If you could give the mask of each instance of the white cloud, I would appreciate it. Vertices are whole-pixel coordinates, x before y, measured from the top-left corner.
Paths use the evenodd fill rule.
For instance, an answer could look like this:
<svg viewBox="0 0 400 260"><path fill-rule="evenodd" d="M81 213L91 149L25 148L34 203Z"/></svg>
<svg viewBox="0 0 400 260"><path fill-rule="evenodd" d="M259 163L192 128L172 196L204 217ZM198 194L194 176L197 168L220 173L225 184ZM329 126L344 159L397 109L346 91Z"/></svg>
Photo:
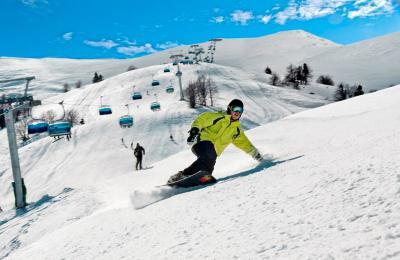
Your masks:
<svg viewBox="0 0 400 260"><path fill-rule="evenodd" d="M151 44L148 43L142 46L135 46L119 47L117 48L117 52L121 53L126 55L133 56L137 54L146 53L154 53L158 51L154 49Z"/></svg>
<svg viewBox="0 0 400 260"><path fill-rule="evenodd" d="M127 44L130 45L135 45L138 43L135 41L131 41L127 38L125 37L123 41L122 39L122 42Z"/></svg>
<svg viewBox="0 0 400 260"><path fill-rule="evenodd" d="M391 13L394 11L392 0L301 0L290 0L287 7L283 11L276 13L274 17L276 22L283 25L289 20L309 20L334 14L338 12L349 18L372 16Z"/></svg>
<svg viewBox="0 0 400 260"><path fill-rule="evenodd" d="M257 17L261 20L259 21L265 24L268 24L272 17L271 15L265 15L261 16L259 16Z"/></svg>
<svg viewBox="0 0 400 260"><path fill-rule="evenodd" d="M21 3L30 7L37 7L39 3L40 4L48 4L48 1L46 0L21 0Z"/></svg>
<svg viewBox="0 0 400 260"><path fill-rule="evenodd" d="M392 13L394 10L394 8L391 1L389 0L372 0L370 1L356 1L355 6L358 9L354 10L353 10L348 13L348 18L352 19L358 17L366 17Z"/></svg>
<svg viewBox="0 0 400 260"><path fill-rule="evenodd" d="M63 39L67 41L71 40L72 38L73 32L68 32L63 34Z"/></svg>
<svg viewBox="0 0 400 260"><path fill-rule="evenodd" d="M93 41L85 40L84 43L90 46L95 47L99 47L103 48L110 49L114 47L120 45L111 40L106 40L104 39L100 41Z"/></svg>
<svg viewBox="0 0 400 260"><path fill-rule="evenodd" d="M216 16L218 17L214 17L209 21L216 23L221 23L225 21L225 18L222 16Z"/></svg>
<svg viewBox="0 0 400 260"><path fill-rule="evenodd" d="M156 47L160 49L167 49L179 46L179 45L180 44L176 43L169 41L168 41L166 42L161 44L157 44Z"/></svg>
<svg viewBox="0 0 400 260"><path fill-rule="evenodd" d="M281 25L285 24L288 19L296 19L297 15L297 10L295 0L294 2L293 0L289 2L289 6L284 10L280 12L279 12L275 15L275 19L276 23L281 24Z"/></svg>
<svg viewBox="0 0 400 260"><path fill-rule="evenodd" d="M251 20L254 19L253 13L251 11L247 11L237 10L230 14L231 15L231 19L232 21L240 23L242 25L246 25L250 19Z"/></svg>

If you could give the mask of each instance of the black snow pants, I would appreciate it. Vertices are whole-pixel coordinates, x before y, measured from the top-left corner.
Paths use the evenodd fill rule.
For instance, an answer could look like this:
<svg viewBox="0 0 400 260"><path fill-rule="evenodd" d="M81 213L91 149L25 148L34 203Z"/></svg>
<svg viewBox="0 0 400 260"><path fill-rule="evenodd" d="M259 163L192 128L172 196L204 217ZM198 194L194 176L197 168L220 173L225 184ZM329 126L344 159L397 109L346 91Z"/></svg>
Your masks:
<svg viewBox="0 0 400 260"><path fill-rule="evenodd" d="M213 143L209 141L201 141L197 143L192 147L192 152L197 156L197 160L194 162L187 168L183 170L183 175L184 175L188 176L196 173L201 170L206 171L212 174L216 161L217 156Z"/></svg>
<svg viewBox="0 0 400 260"><path fill-rule="evenodd" d="M139 169L142 169L142 156L137 156L136 159L136 170L138 170L138 166L141 167Z"/></svg>

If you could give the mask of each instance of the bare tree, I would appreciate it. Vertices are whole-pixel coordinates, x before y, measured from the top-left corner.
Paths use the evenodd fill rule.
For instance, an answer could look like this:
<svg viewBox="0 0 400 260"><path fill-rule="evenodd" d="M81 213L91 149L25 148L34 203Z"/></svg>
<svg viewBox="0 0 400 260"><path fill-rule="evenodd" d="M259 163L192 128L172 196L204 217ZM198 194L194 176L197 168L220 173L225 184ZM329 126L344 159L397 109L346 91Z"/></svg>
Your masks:
<svg viewBox="0 0 400 260"><path fill-rule="evenodd" d="M24 142L30 139L29 134L28 136L27 130L28 120L26 118L22 118L15 126L16 133L19 139L23 141Z"/></svg>
<svg viewBox="0 0 400 260"><path fill-rule="evenodd" d="M196 92L198 100L200 105L202 105L206 106L206 102L208 94L208 91L206 87L206 78L204 75L200 75L195 83L196 87Z"/></svg>
<svg viewBox="0 0 400 260"><path fill-rule="evenodd" d="M80 123L80 120L78 111L74 109L72 109L67 111L66 112L66 120L71 123L72 127L75 123L76 124Z"/></svg>
<svg viewBox="0 0 400 260"><path fill-rule="evenodd" d="M208 89L210 101L210 105L213 106L214 104L214 98L218 92L217 86L214 83L211 78L207 78L206 87Z"/></svg>
<svg viewBox="0 0 400 260"><path fill-rule="evenodd" d="M54 122L55 118L56 118L56 114L54 110L49 110L45 112L42 115L42 119L50 123Z"/></svg>
<svg viewBox="0 0 400 260"><path fill-rule="evenodd" d="M189 82L189 84L187 88L186 89L187 95L189 98L189 107L191 108L195 108L196 104L196 86L194 82Z"/></svg>

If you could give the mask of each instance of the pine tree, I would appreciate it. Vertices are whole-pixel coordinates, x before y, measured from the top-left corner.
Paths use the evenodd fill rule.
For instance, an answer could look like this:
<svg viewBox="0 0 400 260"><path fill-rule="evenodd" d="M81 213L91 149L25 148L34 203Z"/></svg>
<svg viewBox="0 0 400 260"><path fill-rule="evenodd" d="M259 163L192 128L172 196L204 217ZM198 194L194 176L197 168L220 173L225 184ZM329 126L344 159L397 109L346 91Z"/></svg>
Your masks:
<svg viewBox="0 0 400 260"><path fill-rule="evenodd" d="M302 73L302 81L304 84L308 84L309 79L313 78L312 77L312 73L311 75L312 70L310 69L306 63L303 64Z"/></svg>
<svg viewBox="0 0 400 260"><path fill-rule="evenodd" d="M337 101L345 100L346 98L346 92L344 88L344 85L341 83L338 87L334 95L334 100Z"/></svg>
<svg viewBox="0 0 400 260"><path fill-rule="evenodd" d="M99 82L99 77L96 71L94 74L94 76L92 82L95 83Z"/></svg>
<svg viewBox="0 0 400 260"><path fill-rule="evenodd" d="M358 86L354 92L354 96L357 96L365 94L364 93L364 92L361 85L358 85Z"/></svg>
<svg viewBox="0 0 400 260"><path fill-rule="evenodd" d="M280 83L280 78L278 74L274 72L271 77L269 83L270 84L274 86L278 86Z"/></svg>
<svg viewBox="0 0 400 260"><path fill-rule="evenodd" d="M286 68L287 70L287 74L285 76L285 80L284 78L285 83L292 83L292 84L296 83L296 71L295 67L291 64Z"/></svg>

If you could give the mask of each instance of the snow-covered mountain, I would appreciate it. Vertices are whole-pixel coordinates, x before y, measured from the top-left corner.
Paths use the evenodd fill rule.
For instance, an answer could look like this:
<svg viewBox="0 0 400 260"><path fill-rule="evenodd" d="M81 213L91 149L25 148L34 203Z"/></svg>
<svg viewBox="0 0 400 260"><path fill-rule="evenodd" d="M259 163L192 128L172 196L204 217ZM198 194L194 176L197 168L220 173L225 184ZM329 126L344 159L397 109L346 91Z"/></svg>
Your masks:
<svg viewBox="0 0 400 260"><path fill-rule="evenodd" d="M217 64L232 66L257 73L262 74L267 66L277 73L282 77L286 72L286 68L289 64L300 65L307 63L313 71L314 81L321 75L331 75L337 84L344 82L350 84L362 84L365 90L377 90L389 87L400 83L400 75L399 71L400 65L400 32L379 37L348 45L339 45L301 30L283 32L258 38L244 39L225 39L217 44L215 60Z"/></svg>
<svg viewBox="0 0 400 260"><path fill-rule="evenodd" d="M313 68L315 76L322 75L331 75L337 84L343 81L350 84L362 84L368 90L377 90L400 84L400 47L400 32L391 34L349 45L342 46L303 60Z"/></svg>
<svg viewBox="0 0 400 260"><path fill-rule="evenodd" d="M215 59L215 63L244 69L255 73L264 74L264 70L268 66L274 71L278 72L282 77L286 71L286 68L289 64L302 65L303 60L330 51L334 51L341 46L330 41L316 36L301 30L294 30L292 31L285 31L257 38L233 39L225 39L217 43Z"/></svg>
<svg viewBox="0 0 400 260"><path fill-rule="evenodd" d="M214 174L220 181L216 185L176 192L154 189L155 185L163 184L169 175L190 164L194 157L184 143L188 126L196 113L177 100L178 93L171 95L163 92L163 88L173 79L162 71L163 65L125 73L114 78L63 95L66 104L84 110L87 124L74 127L72 141L61 140L55 143L46 138L20 149L23 173L28 190L28 199L31 203L25 212L11 210L11 191L2 194L5 212L0 213L0 257L7 259L189 259L244 259L396 259L399 255L400 237L399 162L400 122L399 111L400 86L298 113L248 131L248 136L268 160L259 165L244 153L231 146L218 160ZM300 95L298 91L288 91L261 84L249 79L252 74L215 65L208 65L200 68L218 76L220 88L217 106L223 107L231 97L239 97L245 101L244 123L251 127L291 113L288 108L298 111L302 110L299 104L310 106L316 101ZM128 142L139 141L149 150L146 156L154 159L148 170L133 172L132 154L120 142L121 136ZM131 103L136 122L132 129L120 129L117 123L118 116L124 114L124 103ZM133 190L142 190L151 200L156 194L161 201L135 211L130 201L138 202ZM101 94L114 111L110 116L97 116L98 98ZM141 92L149 90L151 95L147 96L137 104L130 101L131 87L134 83ZM163 110L157 113L149 110L148 105L155 97L155 92ZM1 187L9 187L11 171L7 169L1 172ZM196 75L199 67L187 66L183 75ZM149 87L152 75L163 83L158 87ZM168 140L168 133L173 133L176 143ZM47 101L48 106L58 100L54 98ZM157 128L166 135L153 134ZM167 152L173 156L162 159Z"/></svg>
<svg viewBox="0 0 400 260"><path fill-rule="evenodd" d="M349 45L340 45L301 30L283 32L256 38L232 39L224 39L216 44L215 60L216 64L242 69L265 78L264 69L268 66L283 77L289 64L299 65L305 62L309 64L314 72L314 80L321 74L327 74L332 76L336 83L343 81L350 84L362 84L367 91L385 88L400 82L398 70L400 57L400 51L397 47L400 43L399 33L392 34ZM94 72L98 72L106 78L125 72L131 65L141 68L170 62L169 55L179 53L187 54L190 46L179 46L175 48L134 59L79 60L50 58L40 59L10 58L4 57L0 58L0 79L35 75L37 79L31 82L31 92L39 99L63 92L63 84L68 83L72 88L79 79L84 84L89 84L93 77ZM207 52L209 42L199 43Z"/></svg>

